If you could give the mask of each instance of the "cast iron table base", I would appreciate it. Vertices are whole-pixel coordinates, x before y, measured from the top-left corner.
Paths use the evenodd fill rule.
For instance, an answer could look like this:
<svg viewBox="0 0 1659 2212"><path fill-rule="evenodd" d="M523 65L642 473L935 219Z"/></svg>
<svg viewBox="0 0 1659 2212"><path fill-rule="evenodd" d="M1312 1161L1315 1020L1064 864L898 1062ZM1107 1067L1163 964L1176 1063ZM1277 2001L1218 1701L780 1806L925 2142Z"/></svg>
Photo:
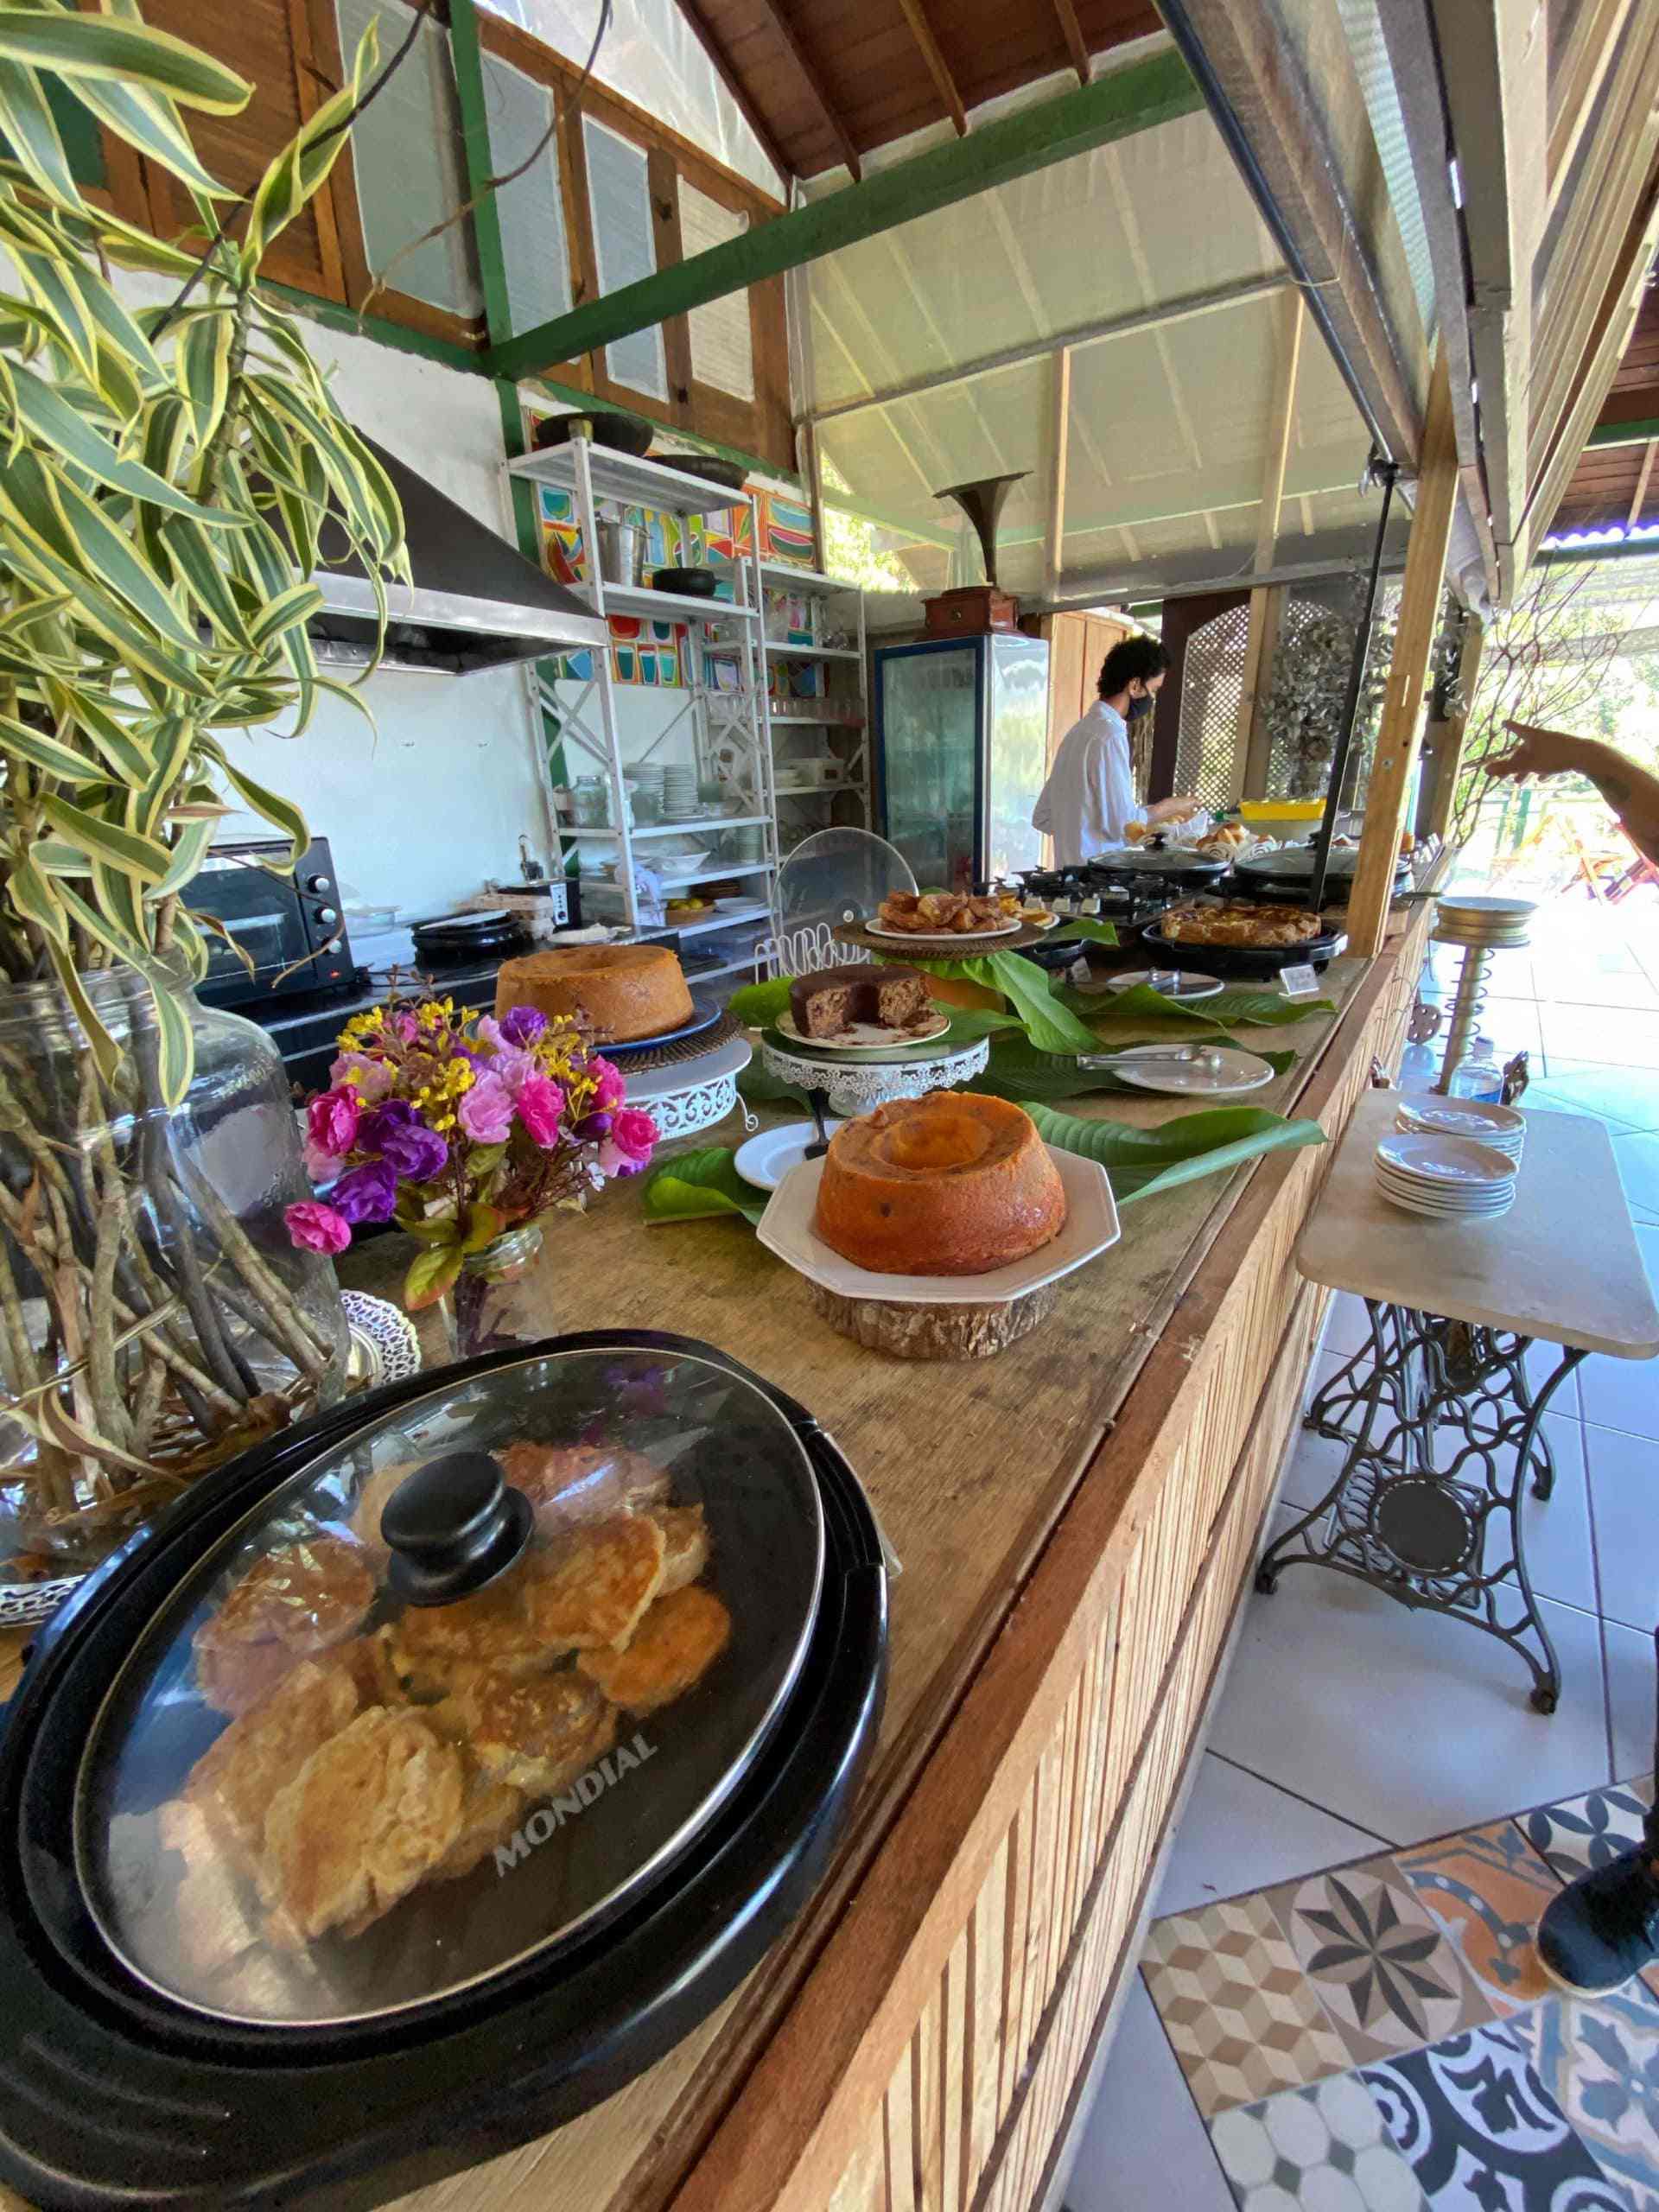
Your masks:
<svg viewBox="0 0 1659 2212"><path fill-rule="evenodd" d="M1301 1563L1321 1565L1375 1586L1408 1606L1443 1612L1491 1634L1525 1659L1533 1675L1532 1705L1544 1714L1555 1711L1560 1686L1560 1666L1527 1573L1521 1509L1529 1477L1535 1497L1548 1497L1555 1468L1541 1418L1559 1383L1586 1356L1571 1347L1535 1390L1524 1370L1532 1339L1367 1299L1370 1338L1319 1390L1305 1416L1306 1427L1349 1446L1341 1470L1325 1497L1267 1549L1257 1568L1255 1588L1270 1595L1285 1567Z"/></svg>

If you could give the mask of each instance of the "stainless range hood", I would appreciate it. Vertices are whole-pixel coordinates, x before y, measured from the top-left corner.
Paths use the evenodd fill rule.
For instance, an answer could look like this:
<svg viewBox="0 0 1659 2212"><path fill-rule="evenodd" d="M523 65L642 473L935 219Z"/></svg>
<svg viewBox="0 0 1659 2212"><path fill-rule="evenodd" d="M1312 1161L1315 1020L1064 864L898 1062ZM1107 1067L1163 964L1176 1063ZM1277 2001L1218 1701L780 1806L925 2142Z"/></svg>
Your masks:
<svg viewBox="0 0 1659 2212"><path fill-rule="evenodd" d="M403 506L413 587L391 586L382 666L458 676L571 651L608 648L608 625L569 589L556 583L504 539L370 438L365 440L389 474ZM320 568L311 579L324 594L325 605L307 626L319 661L339 666L366 666L377 637L374 593L362 565L346 552L343 535L338 541L340 565Z"/></svg>

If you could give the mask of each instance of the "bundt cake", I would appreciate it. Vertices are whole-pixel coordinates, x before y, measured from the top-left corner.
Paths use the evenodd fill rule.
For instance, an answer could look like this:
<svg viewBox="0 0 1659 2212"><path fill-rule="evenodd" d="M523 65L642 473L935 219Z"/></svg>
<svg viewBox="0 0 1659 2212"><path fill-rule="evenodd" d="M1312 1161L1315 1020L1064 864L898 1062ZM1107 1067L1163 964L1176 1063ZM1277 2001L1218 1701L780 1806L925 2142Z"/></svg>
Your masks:
<svg viewBox="0 0 1659 2212"><path fill-rule="evenodd" d="M677 1028L692 1020L694 1009L678 957L665 947L647 944L585 945L548 948L503 963L498 976L495 1010L498 1020L518 1005L533 1007L550 1018L585 1016L597 1042L632 1043Z"/></svg>
<svg viewBox="0 0 1659 2212"><path fill-rule="evenodd" d="M1051 1241L1064 1225L1067 1206L1059 1175L1028 1114L1001 1098L948 1091L887 1103L837 1130L824 1161L815 1217L817 1233L838 1255L874 1273L963 1276L985 1273L1020 1259Z"/></svg>

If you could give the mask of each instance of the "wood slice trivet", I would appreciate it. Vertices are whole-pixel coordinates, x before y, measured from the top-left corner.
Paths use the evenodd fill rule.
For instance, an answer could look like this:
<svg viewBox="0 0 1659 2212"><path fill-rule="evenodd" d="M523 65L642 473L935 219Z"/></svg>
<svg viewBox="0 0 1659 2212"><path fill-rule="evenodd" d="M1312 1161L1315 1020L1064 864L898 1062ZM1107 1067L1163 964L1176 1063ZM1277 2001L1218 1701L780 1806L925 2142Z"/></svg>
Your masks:
<svg viewBox="0 0 1659 2212"><path fill-rule="evenodd" d="M1050 1283L1012 1299L981 1304L912 1304L847 1297L810 1281L806 1285L813 1308L839 1332L865 1347L904 1359L962 1361L989 1357L1024 1337L1050 1315L1058 1299L1058 1283Z"/></svg>

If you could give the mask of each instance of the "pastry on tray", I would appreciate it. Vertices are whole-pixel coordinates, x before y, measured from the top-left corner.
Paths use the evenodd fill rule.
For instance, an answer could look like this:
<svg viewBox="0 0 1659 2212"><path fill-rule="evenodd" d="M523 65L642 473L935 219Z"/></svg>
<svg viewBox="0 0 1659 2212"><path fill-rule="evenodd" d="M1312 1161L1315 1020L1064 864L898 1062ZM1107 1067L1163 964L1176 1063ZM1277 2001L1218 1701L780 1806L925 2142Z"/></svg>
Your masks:
<svg viewBox="0 0 1659 2212"><path fill-rule="evenodd" d="M206 1700L226 1714L238 1715L258 1703L302 1659L315 1656L352 1635L367 1615L375 1588L372 1560L362 1547L344 1538L324 1536L279 1547L261 1557L231 1587L221 1604L196 1631L194 1641L197 1683Z"/></svg>
<svg viewBox="0 0 1659 2212"><path fill-rule="evenodd" d="M817 1234L840 1255L874 1273L905 1275L967 1275L988 1272L1021 1259L1056 1236L1065 1222L1066 1199L1058 1171L1027 1113L997 1097L944 1090L889 1103L836 1130L825 1159L817 1203Z"/></svg>
<svg viewBox="0 0 1659 2212"><path fill-rule="evenodd" d="M1004 911L999 896L979 896L953 893L893 893L883 899L876 917L882 929L925 935L969 935L1003 930L1010 918Z"/></svg>
<svg viewBox="0 0 1659 2212"><path fill-rule="evenodd" d="M726 1607L713 1592L694 1585L664 1597L652 1606L624 1651L585 1652L576 1663L615 1704L634 1715L651 1712L685 1694L715 1661L729 1639L732 1621Z"/></svg>
<svg viewBox="0 0 1659 2212"><path fill-rule="evenodd" d="M1253 949L1293 948L1324 935L1325 925L1320 917L1303 908L1242 901L1211 906L1198 904L1171 909L1160 918L1157 930L1168 942Z"/></svg>

